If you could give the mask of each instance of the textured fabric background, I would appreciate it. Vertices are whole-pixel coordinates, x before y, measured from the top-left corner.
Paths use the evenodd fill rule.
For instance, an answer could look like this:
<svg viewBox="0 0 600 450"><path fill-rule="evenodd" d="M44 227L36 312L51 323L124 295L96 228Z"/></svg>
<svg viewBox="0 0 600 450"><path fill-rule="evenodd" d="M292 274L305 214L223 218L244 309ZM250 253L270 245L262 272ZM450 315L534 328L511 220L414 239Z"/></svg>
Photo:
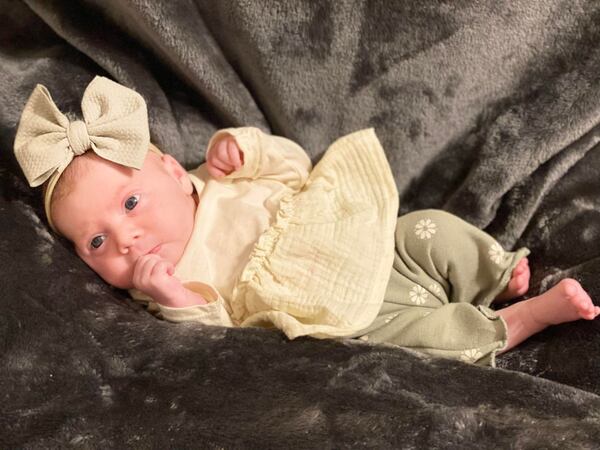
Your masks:
<svg viewBox="0 0 600 450"><path fill-rule="evenodd" d="M38 191L29 190L11 151L20 112L36 82L47 86L61 111L78 118L83 89L97 73L140 91L148 103L152 140L189 168L203 162L205 147L215 129L249 124L298 141L316 162L333 139L361 128L374 127L386 150L400 193L400 212L439 207L458 215L493 235L506 248L529 246L532 277L529 296L538 295L564 276L578 279L596 302L600 301L600 126L600 3L594 0L313 1L141 0L0 0L0 366L0 447L7 448L81 447L86 448L158 447L253 448L592 448L600 442L599 321L574 323L549 329L498 359L499 369L473 367L460 362L430 358L398 348L306 339L288 341L278 332L256 329L227 329L161 322L103 282L80 261L66 243L47 232Z"/></svg>

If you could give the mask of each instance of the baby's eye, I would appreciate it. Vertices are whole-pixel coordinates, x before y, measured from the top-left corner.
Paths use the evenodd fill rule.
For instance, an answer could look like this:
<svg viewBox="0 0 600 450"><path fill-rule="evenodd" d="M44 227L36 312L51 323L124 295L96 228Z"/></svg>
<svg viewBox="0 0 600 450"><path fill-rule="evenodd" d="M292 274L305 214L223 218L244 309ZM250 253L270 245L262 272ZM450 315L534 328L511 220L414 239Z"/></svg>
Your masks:
<svg viewBox="0 0 600 450"><path fill-rule="evenodd" d="M125 208L128 210L133 210L136 206L138 203L139 199L139 195L135 195L128 198L125 203Z"/></svg>
<svg viewBox="0 0 600 450"><path fill-rule="evenodd" d="M101 235L97 235L99 236L96 236L92 239L91 244L92 248L96 249L100 247L104 241L105 237Z"/></svg>

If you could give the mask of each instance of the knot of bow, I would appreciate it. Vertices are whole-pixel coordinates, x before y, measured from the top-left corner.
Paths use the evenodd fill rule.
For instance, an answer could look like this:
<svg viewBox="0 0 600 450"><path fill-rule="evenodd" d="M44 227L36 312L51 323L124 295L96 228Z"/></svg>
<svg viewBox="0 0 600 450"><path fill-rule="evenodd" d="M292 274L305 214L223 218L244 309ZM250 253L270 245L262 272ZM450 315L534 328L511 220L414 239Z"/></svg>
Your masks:
<svg viewBox="0 0 600 450"><path fill-rule="evenodd" d="M39 186L55 174L60 175L73 159L91 149L100 157L122 165L138 169L142 167L150 142L146 105L142 96L136 92L104 77L96 76L87 87L82 98L81 107L84 120L71 121L58 110L45 86L38 84L30 96L23 111L15 138L14 148L16 157L31 187Z"/></svg>

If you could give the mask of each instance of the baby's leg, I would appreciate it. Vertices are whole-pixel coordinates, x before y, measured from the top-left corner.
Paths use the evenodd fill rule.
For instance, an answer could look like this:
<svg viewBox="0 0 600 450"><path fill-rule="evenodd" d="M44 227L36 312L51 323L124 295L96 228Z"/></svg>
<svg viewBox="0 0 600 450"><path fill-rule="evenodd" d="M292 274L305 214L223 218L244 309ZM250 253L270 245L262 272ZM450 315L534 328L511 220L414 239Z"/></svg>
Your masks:
<svg viewBox="0 0 600 450"><path fill-rule="evenodd" d="M528 287L529 273L526 256L531 252L526 248L506 252L492 236L462 219L443 210L427 209L412 212L399 217L396 233L396 245L398 254L413 276L427 275L435 280L443 288L445 296L442 301L462 302L489 307L494 300L513 298L524 293ZM522 283L523 273L523 269L527 270L526 282ZM518 279L518 286L513 286Z"/></svg>
<svg viewBox="0 0 600 450"><path fill-rule="evenodd" d="M600 314L600 307L594 305L590 297L577 281L573 279L567 278L562 280L543 294L496 311L507 323L508 331L508 345L497 353L499 354L511 349L532 335L541 331L548 326L583 319L591 320Z"/></svg>
<svg viewBox="0 0 600 450"><path fill-rule="evenodd" d="M513 270L530 251L525 248L512 252L505 252L493 237L456 216L441 210L430 209L411 212L398 218L395 239L396 248L392 271L380 313L370 326L350 336L374 342L387 342L434 355L460 359L482 365L494 364L495 353L507 344L507 331L504 321L488 306L509 283Z"/></svg>

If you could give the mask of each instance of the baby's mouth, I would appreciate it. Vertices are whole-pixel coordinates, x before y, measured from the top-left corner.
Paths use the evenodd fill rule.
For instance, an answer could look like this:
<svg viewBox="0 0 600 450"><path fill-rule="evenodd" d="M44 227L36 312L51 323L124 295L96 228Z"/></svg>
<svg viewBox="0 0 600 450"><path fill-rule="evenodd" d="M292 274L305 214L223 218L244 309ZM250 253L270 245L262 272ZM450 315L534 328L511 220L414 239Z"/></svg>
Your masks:
<svg viewBox="0 0 600 450"><path fill-rule="evenodd" d="M151 249L148 253L151 254L157 254L161 249L161 244L158 244L158 245Z"/></svg>

